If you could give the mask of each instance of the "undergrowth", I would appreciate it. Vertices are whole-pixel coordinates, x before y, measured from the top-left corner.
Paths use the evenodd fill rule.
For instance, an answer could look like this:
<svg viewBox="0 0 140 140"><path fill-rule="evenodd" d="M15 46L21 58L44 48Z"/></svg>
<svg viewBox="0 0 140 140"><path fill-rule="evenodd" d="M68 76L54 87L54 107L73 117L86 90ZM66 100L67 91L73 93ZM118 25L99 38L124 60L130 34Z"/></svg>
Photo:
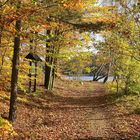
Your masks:
<svg viewBox="0 0 140 140"><path fill-rule="evenodd" d="M121 106L122 105L131 111L131 112L139 115L140 113L140 92L137 90L125 93L124 92L121 87L120 87L118 92L115 91L117 91L116 88L116 84L114 83L110 83L112 82L106 84L107 89L107 93L108 92L113 95L114 95L114 99L117 103L118 106ZM123 85L122 86L123 88Z"/></svg>
<svg viewBox="0 0 140 140"><path fill-rule="evenodd" d="M18 134L14 131L12 126L11 123L10 123L6 120L0 117L0 139L2 137L15 136Z"/></svg>

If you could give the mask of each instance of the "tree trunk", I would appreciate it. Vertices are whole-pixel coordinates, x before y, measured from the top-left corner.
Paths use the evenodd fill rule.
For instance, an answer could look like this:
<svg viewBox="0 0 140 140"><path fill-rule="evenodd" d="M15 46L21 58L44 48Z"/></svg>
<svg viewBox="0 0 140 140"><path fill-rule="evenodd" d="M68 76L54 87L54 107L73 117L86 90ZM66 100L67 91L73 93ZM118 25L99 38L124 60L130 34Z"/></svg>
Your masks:
<svg viewBox="0 0 140 140"><path fill-rule="evenodd" d="M50 77L51 68L49 66L48 67L46 63L45 66L45 78L44 85L46 89L49 89L49 85Z"/></svg>
<svg viewBox="0 0 140 140"><path fill-rule="evenodd" d="M117 77L116 80L116 86L117 84L116 89L117 94L119 91L119 82Z"/></svg>
<svg viewBox="0 0 140 140"><path fill-rule="evenodd" d="M56 46L58 47L53 47L53 54L55 54L55 57L53 57L53 64L52 77L52 83L51 87L53 90L55 79L55 74L57 70L57 65L58 57L57 59L56 54L59 54L60 48L60 46ZM55 33L55 35L59 36L60 32L59 34L59 30L56 30Z"/></svg>
<svg viewBox="0 0 140 140"><path fill-rule="evenodd" d="M59 54L59 47L57 50L55 46L50 46L48 45L48 41L47 39L46 48L46 57L45 72L45 79L44 84L46 89L51 90L52 90L54 84L55 74L57 59L55 56L58 52ZM60 33L57 31L53 32L56 34L54 35L58 35ZM50 35L50 31L47 31L47 35ZM48 54L51 54L51 56L48 56ZM55 39L57 39L56 37Z"/></svg>
<svg viewBox="0 0 140 140"><path fill-rule="evenodd" d="M29 93L32 93L32 79L31 81L32 73L32 62L33 64L32 60L30 60L29 65L30 65L29 72ZM33 51L33 47L32 45L33 43L33 39L30 39L30 53L34 52Z"/></svg>
<svg viewBox="0 0 140 140"><path fill-rule="evenodd" d="M101 79L105 78L107 76L105 75L99 77L95 80L98 81Z"/></svg>
<svg viewBox="0 0 140 140"><path fill-rule="evenodd" d="M34 88L33 92L36 92L37 82L37 62L35 62L35 69L34 82Z"/></svg>
<svg viewBox="0 0 140 140"><path fill-rule="evenodd" d="M106 83L108 79L108 77L110 76L106 75L103 81L103 83Z"/></svg>
<svg viewBox="0 0 140 140"><path fill-rule="evenodd" d="M54 55L55 51L54 53L54 48L53 45L50 51L52 56L51 55L49 61L50 69L49 75L50 73L49 77L48 86L48 90L52 90L53 84L53 79L54 81L53 77L54 65Z"/></svg>
<svg viewBox="0 0 140 140"><path fill-rule="evenodd" d="M55 77L55 75L57 71L57 58L54 58L54 64L52 76L52 89L54 87ZM59 54L59 48L58 48L55 53Z"/></svg>
<svg viewBox="0 0 140 140"><path fill-rule="evenodd" d="M1 57L1 61L0 74L1 75L3 67L5 54L6 54L7 49L3 49L5 50L3 51ZM2 46L2 39L3 27L4 29L3 25L0 25L0 49ZM2 23L1 20L1 14L0 17L0 23Z"/></svg>
<svg viewBox="0 0 140 140"><path fill-rule="evenodd" d="M0 24L1 22L0 29L0 48L1 46L2 36L3 28L1 16L0 14Z"/></svg>
<svg viewBox="0 0 140 140"><path fill-rule="evenodd" d="M16 117L16 112L17 108L16 106L17 92L18 78L18 74L19 60L20 44L20 35L19 33L21 29L21 20L17 20L16 23L15 27L17 32L17 35L15 36L14 43L14 50L13 54L12 67L11 85L11 90L10 103L9 116L9 120L13 122L15 121ZM19 10L20 6L20 2L18 2L18 5L17 7Z"/></svg>
<svg viewBox="0 0 140 140"><path fill-rule="evenodd" d="M50 46L48 44L49 41L47 39L46 44L46 52L45 65L45 74L44 85L46 89L49 89L50 77L51 71L51 67L47 64L50 64L50 56L48 56L48 53L50 53ZM47 30L46 33L47 36L51 35L50 34L50 30Z"/></svg>
<svg viewBox="0 0 140 140"><path fill-rule="evenodd" d="M98 77L99 78L101 73L102 73L104 66L104 64L101 64L99 68L97 68L97 71L96 69L93 75L93 81L98 81Z"/></svg>
<svg viewBox="0 0 140 140"><path fill-rule="evenodd" d="M33 92L32 91L32 82L31 78L32 74L32 61L29 62L30 67L29 72L29 93Z"/></svg>
<svg viewBox="0 0 140 140"><path fill-rule="evenodd" d="M129 89L130 77L131 76L127 75L126 78L124 90L125 94L128 94L129 93Z"/></svg>
<svg viewBox="0 0 140 140"><path fill-rule="evenodd" d="M104 83L106 83L108 80L110 73L111 63L109 63L108 66L108 68L106 76L103 82Z"/></svg>
<svg viewBox="0 0 140 140"><path fill-rule="evenodd" d="M17 92L17 88L18 74L19 60L20 44L20 35L19 35L15 37L14 44L14 50L12 64L12 69L11 84L11 89L10 104L9 117L10 121L14 121L16 118L16 104ZM16 30L19 32L21 28L21 20L17 20L16 23Z"/></svg>
<svg viewBox="0 0 140 140"><path fill-rule="evenodd" d="M53 68L52 81L52 90L54 86L55 76L55 68Z"/></svg>

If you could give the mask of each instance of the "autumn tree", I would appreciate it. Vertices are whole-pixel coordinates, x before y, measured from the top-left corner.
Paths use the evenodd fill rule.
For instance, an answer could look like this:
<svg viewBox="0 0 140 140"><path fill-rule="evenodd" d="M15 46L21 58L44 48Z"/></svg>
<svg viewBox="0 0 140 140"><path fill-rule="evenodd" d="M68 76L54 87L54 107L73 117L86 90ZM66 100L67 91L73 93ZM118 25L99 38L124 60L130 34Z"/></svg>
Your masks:
<svg viewBox="0 0 140 140"><path fill-rule="evenodd" d="M138 5L133 5L135 6L131 7L127 5L123 5L124 9L121 14L121 16L117 23L116 22L115 28L109 31L103 33L104 35L105 41L101 43L100 44L97 48L99 49L99 56L98 58L100 62L106 63L110 63L111 65L111 69L110 73L115 77L114 81L115 80L117 84L117 91L118 93L119 89L123 89L125 93L138 91L139 80L137 71L139 71L139 32L140 28L138 19L137 15L138 11ZM100 57L103 57L102 61L100 61Z"/></svg>
<svg viewBox="0 0 140 140"><path fill-rule="evenodd" d="M21 19L17 19L16 21L16 25L15 26L16 32L14 40L14 50L13 54L12 67L11 85L11 89L10 104L9 116L9 120L14 121L16 118L16 104L17 92L18 76L19 59L20 43L20 37L21 23ZM21 4L21 1L18 1L16 5L17 5L17 15Z"/></svg>

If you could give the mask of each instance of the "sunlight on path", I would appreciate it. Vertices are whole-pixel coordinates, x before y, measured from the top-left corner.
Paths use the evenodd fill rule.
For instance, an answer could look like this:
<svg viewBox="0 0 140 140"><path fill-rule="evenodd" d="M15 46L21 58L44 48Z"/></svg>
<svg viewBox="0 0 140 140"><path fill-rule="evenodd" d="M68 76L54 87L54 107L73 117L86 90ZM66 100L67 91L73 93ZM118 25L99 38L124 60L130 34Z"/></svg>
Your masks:
<svg viewBox="0 0 140 140"><path fill-rule="evenodd" d="M104 114L103 115L103 110L100 110L100 108L96 109L94 109L93 112L95 113L89 114L89 125L91 129L94 136L97 137L103 137L101 138L105 137L109 137L107 138L113 137L115 136L113 132L111 130L111 126L110 122L106 120Z"/></svg>

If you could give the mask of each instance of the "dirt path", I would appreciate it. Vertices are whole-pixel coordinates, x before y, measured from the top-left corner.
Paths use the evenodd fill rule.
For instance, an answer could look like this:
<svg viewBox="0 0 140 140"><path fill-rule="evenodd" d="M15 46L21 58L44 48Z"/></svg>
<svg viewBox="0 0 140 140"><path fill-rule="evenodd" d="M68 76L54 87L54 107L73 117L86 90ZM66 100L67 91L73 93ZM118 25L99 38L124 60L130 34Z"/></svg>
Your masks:
<svg viewBox="0 0 140 140"><path fill-rule="evenodd" d="M88 138L93 139L105 138L107 139L116 137L115 136L115 134L112 130L111 122L109 121L113 121L109 119L108 121L107 117L108 118L110 114L107 113L107 100L106 98L107 94L105 94L105 89L104 91L103 85L95 84L93 84L93 88L91 90L87 89L90 87L86 86L88 87L84 89L81 88L82 91L78 90L79 94L78 95L76 91L72 91L69 95L64 95L66 94L62 95L67 97L66 98L67 101L59 106L61 108L66 108L69 106L74 109L77 108L77 114L81 115L82 119L85 121L85 125L86 123L89 124L82 127L86 127L82 129L88 129L90 132L91 137ZM68 101L67 98L68 98L72 99ZM83 111L83 113L80 112ZM79 117L78 115L77 117ZM84 88L84 85L83 86ZM79 120L80 122L80 119Z"/></svg>
<svg viewBox="0 0 140 140"><path fill-rule="evenodd" d="M13 139L26 140L120 140L122 139L131 140L133 135L139 133L134 131L131 127L126 118L130 117L128 113L123 113L123 114L119 112L117 107L113 102L109 100L110 95L106 93L103 85L98 83L86 82L84 84L78 83L72 83L67 81L65 82L57 82L56 84L54 93L57 95L48 97L46 93L41 96L37 97L31 97L25 96L22 98L26 98L28 102L26 103L18 103L18 116L17 120L14 125L14 130L18 133L18 137ZM7 110L6 103L2 110Z"/></svg>
<svg viewBox="0 0 140 140"><path fill-rule="evenodd" d="M132 136L132 132L130 128L131 127L124 118L129 117L129 114L123 114L119 113L116 106L113 102L109 102L108 98L110 98L108 94L105 91L104 85L97 83L84 83L84 85L78 86L74 85L70 85L66 87L62 87L64 86L60 84L55 88L60 90L59 91L63 97L57 99L58 104L53 105L53 107L59 108L60 112L61 112L63 117L67 118L67 127L65 128L73 129L73 134L68 131L64 129L62 133L66 135L66 139L90 139L92 140L97 139L105 139L107 140L112 139L116 140L123 139L128 139ZM70 128L72 123L74 123L74 127ZM59 139L65 139L63 136ZM62 120L63 125L65 124L65 120L64 123Z"/></svg>

